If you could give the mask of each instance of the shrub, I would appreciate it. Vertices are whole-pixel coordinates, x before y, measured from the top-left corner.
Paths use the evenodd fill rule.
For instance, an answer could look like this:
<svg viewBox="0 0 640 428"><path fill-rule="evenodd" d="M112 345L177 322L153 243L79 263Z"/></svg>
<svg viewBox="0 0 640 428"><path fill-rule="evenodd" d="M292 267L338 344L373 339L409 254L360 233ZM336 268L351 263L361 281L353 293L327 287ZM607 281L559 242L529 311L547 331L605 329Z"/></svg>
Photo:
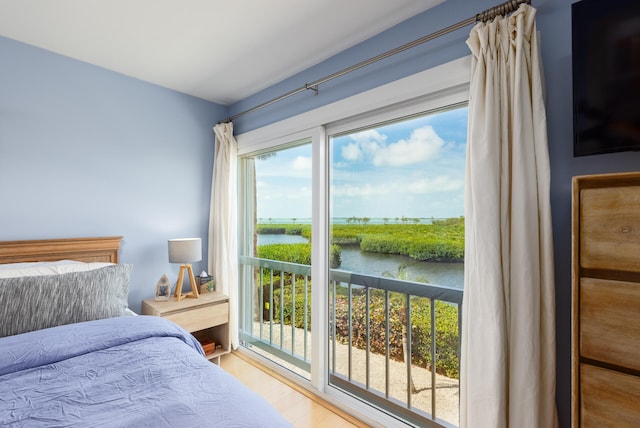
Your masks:
<svg viewBox="0 0 640 428"><path fill-rule="evenodd" d="M371 225L365 224L333 225L331 229L332 244L343 245L359 245L361 250L376 253L405 255L419 261L444 261L449 262L462 261L464 257L464 218L454 218L442 220L436 220L431 224L381 224Z"/></svg>
<svg viewBox="0 0 640 428"><path fill-rule="evenodd" d="M462 261L464 257L464 217L432 221L432 224L387 224L377 225L361 224L333 225L331 229L332 242L330 260L331 268L340 267L340 245L359 245L362 251L406 255L416 260L427 261ZM391 358L403 361L403 334L411 334L412 352L412 363L432 369L431 352L431 299L415 297L411 298L411 332L402 332L406 322L406 301L402 295L391 293L389 312L389 349ZM269 284L263 285L263 300L270 303L263 308L263 319L268 320L272 309L274 321L304 328L304 279L296 275L295 316L293 320L292 274L284 274L281 281L280 272L274 272L273 283L273 302L270 302L272 292ZM435 301L436 323L436 372L454 378L459 377L459 356L458 307L445 302ZM372 352L386 353L385 305L384 294L381 290L371 290L369 308L370 330L369 341ZM311 266L311 243L298 244L277 244L261 246L257 248L257 257ZM366 298L362 289L352 291L352 345L364 349L366 345ZM349 335L347 290L339 286L335 300L335 324L337 340L345 344ZM258 233L296 234L311 238L311 225L258 225ZM307 312L311 307L311 281L307 291ZM263 274L270 278L271 271L264 269ZM311 320L309 311L306 319L309 329ZM281 297L283 301L283 320L281 320Z"/></svg>
<svg viewBox="0 0 640 428"><path fill-rule="evenodd" d="M458 378L459 372L457 306L436 300L436 372L454 378ZM412 363L431 369L431 304L429 299L414 297L411 301L411 327ZM370 295L369 315L370 319L369 338L371 352L384 354L386 350L386 334L384 292L372 291ZM403 332L403 324L406 325L406 311L403 297L391 294L389 312L389 347L390 357L400 361L404 360L402 340ZM352 296L352 346L366 349L366 299L364 293L354 289ZM336 339L342 343L348 343L348 301L346 296L340 295L336 297L335 319Z"/></svg>
<svg viewBox="0 0 640 428"><path fill-rule="evenodd" d="M298 235L303 236L310 240L311 236L311 225L307 224L259 224L255 227L258 234L277 234Z"/></svg>
<svg viewBox="0 0 640 428"><path fill-rule="evenodd" d="M275 244L265 245L257 247L257 257L265 259L308 265L311 265L311 244L307 243L302 243L298 244Z"/></svg>
<svg viewBox="0 0 640 428"><path fill-rule="evenodd" d="M259 226L258 229L258 234L286 234L286 227L282 226L276 226L271 225L267 226Z"/></svg>
<svg viewBox="0 0 640 428"><path fill-rule="evenodd" d="M366 222L359 224L336 224L331 226L331 239L333 245L359 245L362 251L386 254L406 255L416 260L425 261L462 261L464 257L464 217L434 220L431 224L377 224L371 225ZM311 225L305 224L258 224L256 233L263 234L280 234L299 235L311 240ZM332 268L339 267L338 258L334 258L334 250L332 249ZM291 245L303 245L301 244L287 244Z"/></svg>
<svg viewBox="0 0 640 428"><path fill-rule="evenodd" d="M257 247L257 257L265 259L307 265L311 265L311 243L301 243L299 244L275 244L265 245ZM335 268L339 267L341 262L341 251L339 246L335 245L331 245L330 250L330 267Z"/></svg>
<svg viewBox="0 0 640 428"><path fill-rule="evenodd" d="M458 310L457 306L437 300L435 305L436 319L436 361L435 368L437 373L453 378L459 378L459 347ZM411 325L412 363L432 370L433 363L431 356L431 300L426 298L411 297ZM291 326L293 312L291 274L284 278L284 288L281 288L281 277L273 275L273 301L270 300L271 289L268 283L263 286L263 300L265 304L263 311L263 321L269 321L272 313L274 322ZM404 361L403 340L403 328L406 324L406 312L404 295L391 292L389 310L389 347L390 357L399 361ZM380 354L386 354L386 335L384 291L374 290L370 292L369 319L369 342L371 351ZM352 346L366 350L366 297L363 290L352 290ZM336 339L341 343L346 344L349 336L348 297L342 292L336 295L335 319ZM296 275L295 312L294 327L305 328L305 289L304 278ZM311 330L311 281L307 285L307 313L306 328Z"/></svg>
<svg viewBox="0 0 640 428"><path fill-rule="evenodd" d="M296 279L295 310L295 327L300 328L305 328L305 320L304 316L305 306L304 279ZM284 287L284 304L283 308L284 324L291 325L291 320L294 306L292 304L292 288L289 281L289 285ZM280 320L281 310L281 295L283 291L279 286L274 291L273 314L275 320ZM309 283L307 287L307 329L311 329L311 284Z"/></svg>

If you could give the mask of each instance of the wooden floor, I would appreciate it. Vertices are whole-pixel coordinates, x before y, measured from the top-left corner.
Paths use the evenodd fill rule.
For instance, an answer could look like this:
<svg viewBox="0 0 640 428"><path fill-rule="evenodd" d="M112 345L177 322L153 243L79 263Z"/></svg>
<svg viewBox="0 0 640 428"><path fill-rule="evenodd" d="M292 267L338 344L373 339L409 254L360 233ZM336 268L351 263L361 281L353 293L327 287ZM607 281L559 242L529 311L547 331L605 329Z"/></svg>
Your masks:
<svg viewBox="0 0 640 428"><path fill-rule="evenodd" d="M369 427L354 418L320 399L304 389L289 382L278 374L242 355L236 352L221 356L221 367L243 383L263 397L273 406L296 428L304 428L308 427L319 428L336 428Z"/></svg>

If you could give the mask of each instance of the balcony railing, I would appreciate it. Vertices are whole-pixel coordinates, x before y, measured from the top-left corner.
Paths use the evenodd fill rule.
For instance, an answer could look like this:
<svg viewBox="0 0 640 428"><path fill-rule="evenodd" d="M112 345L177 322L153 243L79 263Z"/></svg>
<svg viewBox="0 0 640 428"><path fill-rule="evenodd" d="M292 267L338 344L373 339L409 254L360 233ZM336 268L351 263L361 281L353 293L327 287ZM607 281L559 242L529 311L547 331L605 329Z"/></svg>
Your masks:
<svg viewBox="0 0 640 428"><path fill-rule="evenodd" d="M243 256L240 258L241 292L241 300L243 307L241 316L240 337L244 344L258 348L299 369L298 374L308 377L310 370L310 304L311 266ZM301 299L302 305L293 304ZM301 320L297 328L296 319ZM290 293L282 292L290 289Z"/></svg>
<svg viewBox="0 0 640 428"><path fill-rule="evenodd" d="M459 384L457 380L463 290L447 287L331 269L329 276L328 330L329 334L329 380L330 384L395 416L419 426L454 426L458 424ZM310 307L311 266L247 257L241 257L242 303L241 339L245 345L257 348L295 367L308 377L310 372ZM402 396L393 390L396 383L401 383ZM448 398L441 398L444 392L448 392ZM439 331L444 322L450 323Z"/></svg>

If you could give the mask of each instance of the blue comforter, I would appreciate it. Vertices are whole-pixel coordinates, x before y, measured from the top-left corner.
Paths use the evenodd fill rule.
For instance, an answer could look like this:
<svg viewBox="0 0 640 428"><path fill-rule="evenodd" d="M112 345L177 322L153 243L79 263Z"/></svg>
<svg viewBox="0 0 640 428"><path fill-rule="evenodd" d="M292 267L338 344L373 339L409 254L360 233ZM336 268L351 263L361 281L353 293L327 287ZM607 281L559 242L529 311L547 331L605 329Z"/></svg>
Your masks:
<svg viewBox="0 0 640 428"><path fill-rule="evenodd" d="M191 335L173 323L159 317L139 316L114 318L62 326L0 339L0 426L31 427L49 426L62 427L284 427L291 426L264 399L251 391L217 366L206 360L198 343Z"/></svg>

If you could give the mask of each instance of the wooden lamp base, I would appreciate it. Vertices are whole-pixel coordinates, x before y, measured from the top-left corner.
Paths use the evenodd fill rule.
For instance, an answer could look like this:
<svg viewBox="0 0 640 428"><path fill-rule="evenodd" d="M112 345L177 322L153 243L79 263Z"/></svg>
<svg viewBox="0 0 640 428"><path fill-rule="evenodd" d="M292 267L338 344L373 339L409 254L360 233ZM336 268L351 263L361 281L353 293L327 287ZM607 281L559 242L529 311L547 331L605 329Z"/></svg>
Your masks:
<svg viewBox="0 0 640 428"><path fill-rule="evenodd" d="M196 283L191 264L181 264L178 279L176 286L174 295L179 302L183 297L198 298L199 296ZM182 293L184 273L188 272L192 292Z"/></svg>

